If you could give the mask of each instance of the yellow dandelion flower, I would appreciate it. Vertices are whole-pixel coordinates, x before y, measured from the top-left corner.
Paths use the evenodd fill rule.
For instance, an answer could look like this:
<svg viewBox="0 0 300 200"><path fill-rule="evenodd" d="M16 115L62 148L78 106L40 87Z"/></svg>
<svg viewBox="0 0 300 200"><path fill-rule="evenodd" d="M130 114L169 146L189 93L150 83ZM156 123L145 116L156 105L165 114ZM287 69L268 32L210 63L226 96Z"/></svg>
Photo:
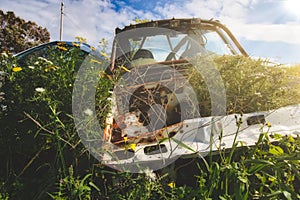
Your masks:
<svg viewBox="0 0 300 200"><path fill-rule="evenodd" d="M101 64L101 62L97 60L93 59L91 59L91 62L99 64Z"/></svg>
<svg viewBox="0 0 300 200"><path fill-rule="evenodd" d="M72 45L76 47L79 47L80 45L78 43L74 42L72 42Z"/></svg>
<svg viewBox="0 0 300 200"><path fill-rule="evenodd" d="M109 56L105 53L101 51L100 54L102 56L106 58L109 58Z"/></svg>
<svg viewBox="0 0 300 200"><path fill-rule="evenodd" d="M90 46L90 47L92 51L96 51L96 48L92 46Z"/></svg>
<svg viewBox="0 0 300 200"><path fill-rule="evenodd" d="M126 68L126 67L122 65L121 68L125 70L126 72L130 72L130 70Z"/></svg>
<svg viewBox="0 0 300 200"><path fill-rule="evenodd" d="M132 143L133 144L129 144L129 149L133 150L134 152L136 148L136 144Z"/></svg>
<svg viewBox="0 0 300 200"><path fill-rule="evenodd" d="M86 43L86 38L79 36L74 37L81 43Z"/></svg>
<svg viewBox="0 0 300 200"><path fill-rule="evenodd" d="M176 186L174 182L171 182L167 185L171 188L175 188L175 186Z"/></svg>
<svg viewBox="0 0 300 200"><path fill-rule="evenodd" d="M105 71L101 71L99 74L99 77L103 78L104 76L105 78L106 72Z"/></svg>
<svg viewBox="0 0 300 200"><path fill-rule="evenodd" d="M269 127L270 129L271 125L270 122L268 122L266 123L267 127Z"/></svg>
<svg viewBox="0 0 300 200"><path fill-rule="evenodd" d="M125 144L127 142L128 138L129 137L124 136L126 137L123 137Z"/></svg>
<svg viewBox="0 0 300 200"><path fill-rule="evenodd" d="M67 50L67 48L63 46L59 46L58 44L57 48L58 46L58 49L65 51Z"/></svg>
<svg viewBox="0 0 300 200"><path fill-rule="evenodd" d="M22 68L20 67L15 67L11 70L14 72L18 72L22 70Z"/></svg>

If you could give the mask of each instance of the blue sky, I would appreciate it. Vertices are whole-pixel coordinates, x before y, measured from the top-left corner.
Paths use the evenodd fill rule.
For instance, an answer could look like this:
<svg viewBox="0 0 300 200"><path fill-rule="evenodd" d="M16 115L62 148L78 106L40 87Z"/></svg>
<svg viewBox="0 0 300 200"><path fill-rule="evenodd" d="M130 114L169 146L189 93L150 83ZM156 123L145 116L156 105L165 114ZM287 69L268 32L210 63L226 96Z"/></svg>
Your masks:
<svg viewBox="0 0 300 200"><path fill-rule="evenodd" d="M282 63L300 63L300 39L299 35L300 31L300 0L163 0L159 1L151 0L116 0L112 1L106 0L64 0L65 6L63 40L74 40L76 36L86 37L88 42L96 47L101 38L112 40L115 27L121 27L132 22L134 18L147 19L151 20L167 18L196 17L207 19L213 18L219 20L229 28L238 39L251 56L267 58ZM0 0L0 9L6 11L14 11L16 15L28 20L33 21L42 26L48 29L51 35L51 40L59 40L60 0Z"/></svg>

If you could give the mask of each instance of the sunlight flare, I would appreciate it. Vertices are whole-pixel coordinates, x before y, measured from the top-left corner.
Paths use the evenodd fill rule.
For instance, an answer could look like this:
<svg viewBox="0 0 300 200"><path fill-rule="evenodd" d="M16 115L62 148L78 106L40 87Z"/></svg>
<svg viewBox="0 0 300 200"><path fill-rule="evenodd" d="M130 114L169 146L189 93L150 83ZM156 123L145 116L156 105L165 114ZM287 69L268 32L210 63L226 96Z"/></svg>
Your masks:
<svg viewBox="0 0 300 200"><path fill-rule="evenodd" d="M294 15L298 17L300 17L300 11L299 13L300 5L300 1L298 0L288 0L284 1L284 6L287 11Z"/></svg>

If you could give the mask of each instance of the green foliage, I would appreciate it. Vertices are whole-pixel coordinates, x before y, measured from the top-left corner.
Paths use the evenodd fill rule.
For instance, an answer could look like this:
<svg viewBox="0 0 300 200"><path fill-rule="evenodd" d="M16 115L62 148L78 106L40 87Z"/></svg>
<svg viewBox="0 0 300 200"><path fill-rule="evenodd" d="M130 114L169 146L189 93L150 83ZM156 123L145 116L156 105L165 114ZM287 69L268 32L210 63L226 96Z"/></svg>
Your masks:
<svg viewBox="0 0 300 200"><path fill-rule="evenodd" d="M220 149L217 156L210 156L197 160L198 168L195 174L196 180L193 187L183 184L179 184L179 180L172 180L169 175L158 172L147 171L143 174L132 174L117 172L100 165L91 157L81 143L74 126L72 115L71 101L74 81L82 61L86 55L78 48L70 48L63 43L46 53L47 57L33 57L21 65L13 56L1 53L0 69L6 73L6 83L1 87L0 134L0 199L44 199L48 198L57 199L295 199L300 198L300 165L299 161L300 149L300 138L285 137L277 134L270 135L267 130L269 125L262 127L260 138L254 147L237 148L238 141L236 137L230 152ZM299 87L297 83L300 72L299 67L284 68L263 66L263 61L255 61L240 57L222 57L215 60L220 71L228 93L228 112L248 112L273 108L289 104L296 103ZM102 125L109 108L107 98L111 96L109 91L113 85L115 76L110 79L100 78L97 88L96 99L99 119ZM191 77L191 81L196 86L198 91L203 90L199 99L207 99L207 95L200 79L196 82L197 78ZM242 117L237 117L237 131L242 123ZM174 141L184 148L189 148L178 141ZM188 169L182 174L187 177ZM275 139L276 143L271 143L271 138ZM259 93L262 97L254 99Z"/></svg>
<svg viewBox="0 0 300 200"><path fill-rule="evenodd" d="M247 113L259 111L264 111L274 109L285 106L299 103L300 96L299 79L299 66L289 67L285 67L280 65L274 66L267 66L271 64L265 60L256 60L242 56L220 56L214 58L215 67L217 68L223 81L226 91L227 109L227 113ZM200 103L201 116L209 116L211 113L210 95L205 82L200 73L193 69L192 68L191 73L190 81L198 96L198 100ZM196 58L200 60L204 58ZM294 73L298 71L298 75Z"/></svg>
<svg viewBox="0 0 300 200"><path fill-rule="evenodd" d="M300 198L299 193L299 186L300 180L299 171L300 167L299 146L300 138L295 139L290 136L280 137L276 134L272 135L262 130L259 140L254 147L245 147L237 151L236 146L237 142L233 143L232 148L229 153L221 149L219 151L220 160L210 162L207 168L200 168L199 185L201 193L200 192L201 199L211 198L215 199L295 199ZM271 143L270 137L277 138L277 143Z"/></svg>
<svg viewBox="0 0 300 200"><path fill-rule="evenodd" d="M0 138L1 148L0 152L2 160L1 165L0 177L6 181L4 186L13 198L41 198L47 196L46 192L54 189L54 183L58 176L66 176L68 166L72 165L77 167L75 171L79 170L78 166L86 167L90 165L91 161L88 154L85 151L75 130L72 114L72 95L73 85L77 71L86 55L78 46L71 47L63 43L58 43L57 45L49 49L44 53L45 57L28 57L21 62L10 55L3 53L1 57L1 71L6 72L6 79L5 84L0 88L3 95L1 103L2 108L0 118L1 134Z"/></svg>
<svg viewBox="0 0 300 200"><path fill-rule="evenodd" d="M74 170L72 164L69 168L69 172L68 176L60 180L58 186L59 184L59 191L55 194L50 194L48 195L54 199L91 199L91 188L94 187L99 192L99 188L94 184L90 181L91 179L92 174L86 174L82 179L79 177L74 177Z"/></svg>
<svg viewBox="0 0 300 200"><path fill-rule="evenodd" d="M11 10L5 13L0 9L0 19L1 23L0 30L0 52L6 52L17 53L29 48L33 47L46 42L49 42L50 38L50 34L47 29L37 25L36 23L29 21L26 22L25 20L15 16L15 15Z"/></svg>

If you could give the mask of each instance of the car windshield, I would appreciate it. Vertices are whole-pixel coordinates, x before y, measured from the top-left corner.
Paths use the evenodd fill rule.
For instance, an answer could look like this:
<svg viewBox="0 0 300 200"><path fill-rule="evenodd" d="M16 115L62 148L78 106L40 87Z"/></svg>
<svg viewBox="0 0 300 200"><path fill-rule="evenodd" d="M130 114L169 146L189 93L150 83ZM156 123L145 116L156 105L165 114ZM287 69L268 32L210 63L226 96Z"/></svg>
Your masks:
<svg viewBox="0 0 300 200"><path fill-rule="evenodd" d="M145 28L132 30L127 33L120 36L118 41L119 47L123 52L118 54L120 55L131 52L131 60L134 60L133 55L141 49L151 52L151 56L146 58L151 58L158 62L183 59L197 55L209 54L224 55L224 54L229 55L238 54L239 52L237 48L224 31L217 27L205 26L196 28L190 28L184 31L178 32L170 29L158 28Z"/></svg>

